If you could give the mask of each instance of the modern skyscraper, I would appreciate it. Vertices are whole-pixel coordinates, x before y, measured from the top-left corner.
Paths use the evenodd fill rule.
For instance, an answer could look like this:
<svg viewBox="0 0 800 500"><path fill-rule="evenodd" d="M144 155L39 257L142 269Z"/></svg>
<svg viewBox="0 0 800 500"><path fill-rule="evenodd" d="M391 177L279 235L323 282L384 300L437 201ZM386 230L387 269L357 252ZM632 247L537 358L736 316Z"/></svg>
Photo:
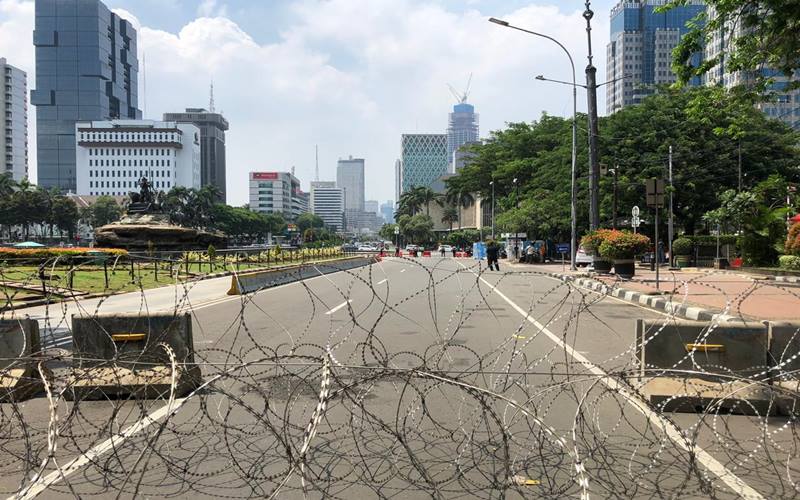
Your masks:
<svg viewBox="0 0 800 500"><path fill-rule="evenodd" d="M733 41L744 34L740 21L734 24L725 23L712 36L705 48L705 59L710 60L719 57L719 62L707 71L705 75L707 85L721 85L727 88L743 85L747 86L755 84L758 76L768 77L774 80L767 90L772 94L772 99L758 103L757 107L769 117L780 120L796 130L800 130L800 89L787 90L786 87L790 79L783 74L769 68L761 68L760 75L741 71L730 71L726 65L725 52L729 50ZM712 19L715 15L714 7L708 7L708 17Z"/></svg>
<svg viewBox="0 0 800 500"><path fill-rule="evenodd" d="M473 143L478 141L479 137L479 115L474 112L474 106L465 102L461 102L453 106L453 112L449 114L449 121L447 131L447 156L451 172L455 172L455 160L454 156L459 147L467 143Z"/></svg>
<svg viewBox="0 0 800 500"><path fill-rule="evenodd" d="M448 171L447 134L403 134L401 140L401 194L413 187L429 186Z"/></svg>
<svg viewBox="0 0 800 500"><path fill-rule="evenodd" d="M149 120L115 120L111 121L81 122L76 123L76 148L77 194L95 196L102 195L123 196L130 192L139 190L138 181L145 176L155 191L167 191L176 186L200 188L200 171L201 159L199 129L192 124L178 124L174 122L160 122Z"/></svg>
<svg viewBox="0 0 800 500"><path fill-rule="evenodd" d="M394 223L394 203L392 200L388 200L388 201L380 206L380 211L385 223Z"/></svg>
<svg viewBox="0 0 800 500"><path fill-rule="evenodd" d="M0 95L0 103L5 111L5 126L0 134L0 138L5 146L5 167L0 173L11 175L14 180L19 181L28 176L28 133L27 118L28 106L27 77L25 72L7 63L5 58L0 58L0 72L4 76L5 92Z"/></svg>
<svg viewBox="0 0 800 500"><path fill-rule="evenodd" d="M639 103L645 97L653 93L656 85L673 83L677 78L671 69L672 59L672 51L682 36L689 31L687 23L705 11L706 6L704 0L687 0L685 5L678 6L662 13L655 12L656 8L665 4L664 0L621 0L610 12L610 42L607 46L607 60L606 79L610 82L606 89L606 105L607 113L613 113L626 106ZM697 85L702 84L699 78L694 78L690 84ZM694 61L698 63L702 54L696 54Z"/></svg>
<svg viewBox="0 0 800 500"><path fill-rule="evenodd" d="M226 154L225 133L229 128L229 122L220 114L200 108L188 108L182 113L165 113L163 117L164 121L172 121L180 123L192 123L200 129L200 138L202 155L201 178L201 185L215 185L220 192L220 200L225 203L226 197Z"/></svg>
<svg viewBox="0 0 800 500"><path fill-rule="evenodd" d="M364 159L355 159L351 156L346 160L339 159L337 167L337 187L345 189L345 208L351 210L364 211L365 184L364 183Z"/></svg>
<svg viewBox="0 0 800 500"><path fill-rule="evenodd" d="M113 13L99 0L35 0L35 29L33 34L36 56L36 89L31 92L31 103L36 106L38 179L39 185L46 188L59 188L64 191L76 191L76 151L75 124L79 121L98 121L116 119L141 119L137 96L138 82L137 35L131 23Z"/></svg>
<svg viewBox="0 0 800 500"><path fill-rule="evenodd" d="M336 183L331 181L311 181L310 200L310 208L312 213L319 216L324 222L326 226L332 228L339 233L344 230L345 193L343 188L337 187Z"/></svg>
<svg viewBox="0 0 800 500"><path fill-rule="evenodd" d="M299 215L307 211L307 205L300 189L300 182L291 172L250 172L249 179L249 206L251 210L266 213L279 213L289 220L293 220Z"/></svg>
<svg viewBox="0 0 800 500"><path fill-rule="evenodd" d="M380 204L378 201L374 200L367 200L369 201L365 201L364 210L367 212L375 213L375 214L379 215L381 214L380 209Z"/></svg>

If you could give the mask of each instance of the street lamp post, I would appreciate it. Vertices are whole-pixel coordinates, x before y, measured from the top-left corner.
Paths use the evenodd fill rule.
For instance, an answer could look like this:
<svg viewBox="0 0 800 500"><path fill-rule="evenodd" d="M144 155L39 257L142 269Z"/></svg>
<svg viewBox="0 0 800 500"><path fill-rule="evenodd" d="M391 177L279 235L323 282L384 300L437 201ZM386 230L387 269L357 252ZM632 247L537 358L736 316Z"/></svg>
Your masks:
<svg viewBox="0 0 800 500"><path fill-rule="evenodd" d="M514 26L505 21L490 17L489 21L495 24L520 31L550 40L559 46L567 56L571 65L572 73L573 103L572 134L571 180L571 236L570 259L570 269L574 271L576 267L575 257L577 248L577 222L576 218L577 210L576 162L577 158L577 85L574 61L570 53L563 44L554 38L547 35Z"/></svg>
<svg viewBox="0 0 800 500"><path fill-rule="evenodd" d="M495 185L494 181L491 181L490 184L492 188L492 209L491 213L492 233L492 240L496 239L495 238Z"/></svg>
<svg viewBox="0 0 800 500"><path fill-rule="evenodd" d="M515 187L515 203L517 209L520 205L519 200L519 191L518 178L515 177L512 181Z"/></svg>

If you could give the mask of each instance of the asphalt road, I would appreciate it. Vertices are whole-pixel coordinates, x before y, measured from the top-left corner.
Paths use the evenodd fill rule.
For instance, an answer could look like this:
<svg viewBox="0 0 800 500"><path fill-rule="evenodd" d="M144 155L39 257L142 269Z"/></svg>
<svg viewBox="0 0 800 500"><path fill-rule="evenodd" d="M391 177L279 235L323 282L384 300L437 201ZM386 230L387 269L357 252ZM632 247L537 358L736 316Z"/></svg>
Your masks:
<svg viewBox="0 0 800 500"><path fill-rule="evenodd" d="M184 309L193 312L196 356L208 385L193 395L170 403L166 400L54 402L55 426L46 397L2 407L0 444L7 458L0 462L0 492L48 498L156 498L512 498L593 496L599 498L776 498L793 496L795 440L788 418L652 413L624 380L637 367L633 350L635 319L664 317L658 313L576 288L546 276L503 264L504 272L482 272L471 259L391 259L357 270L328 275L242 297L225 296L231 278L203 281L189 288L172 287L28 311L43 324L47 346L64 351L66 361L53 361L54 370L63 369L69 354L69 316L75 311L127 312Z"/></svg>

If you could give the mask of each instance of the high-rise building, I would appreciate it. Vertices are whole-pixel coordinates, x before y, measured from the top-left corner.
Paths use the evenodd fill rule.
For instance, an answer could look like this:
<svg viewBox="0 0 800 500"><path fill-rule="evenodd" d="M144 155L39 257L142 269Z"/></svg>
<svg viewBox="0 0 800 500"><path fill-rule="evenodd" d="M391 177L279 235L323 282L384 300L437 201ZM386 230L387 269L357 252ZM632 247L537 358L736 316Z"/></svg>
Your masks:
<svg viewBox="0 0 800 500"><path fill-rule="evenodd" d="M448 171L447 134L403 134L401 141L401 194L413 187L428 187Z"/></svg>
<svg viewBox="0 0 800 500"><path fill-rule="evenodd" d="M688 23L706 10L704 0L687 0L685 4L660 13L655 10L666 3L662 0L622 0L610 10L610 42L607 46L607 58L606 79L609 83L606 89L606 111L611 114L626 106L639 103L644 97L653 94L657 85L674 83L677 78L671 69L672 51L679 42L681 37L689 31ZM691 85L701 85L700 78L692 78ZM701 54L695 54L694 62L699 63Z"/></svg>
<svg viewBox="0 0 800 500"><path fill-rule="evenodd" d="M345 189L345 209L364 211L365 186L364 179L364 159L354 159L351 155L348 160L339 159L337 166L337 187Z"/></svg>
<svg viewBox="0 0 800 500"><path fill-rule="evenodd" d="M455 171L455 154L458 149L465 144L477 142L479 138L479 115L474 112L474 106L465 102L461 102L453 106L453 112L449 114L449 119L447 131L447 154L448 160L451 166L451 171Z"/></svg>
<svg viewBox="0 0 800 500"><path fill-rule="evenodd" d="M229 124L222 114L200 108L188 108L182 113L165 113L163 117L164 121L174 121L180 123L192 123L200 129L200 136L202 156L201 175L201 185L215 185L220 193L220 200L225 203L226 197L226 154L225 133L229 128Z"/></svg>
<svg viewBox="0 0 800 500"><path fill-rule="evenodd" d="M254 211L266 213L280 213L288 220L292 221L300 214L308 211L300 186L300 181L291 172L249 172L249 208Z"/></svg>
<svg viewBox="0 0 800 500"><path fill-rule="evenodd" d="M338 232L342 232L344 228L345 194L343 188L337 187L336 182L328 181L311 181L310 198L310 208L312 213L320 217L324 222L326 226L331 228Z"/></svg>
<svg viewBox="0 0 800 500"><path fill-rule="evenodd" d="M731 49L731 44L738 38L742 37L744 32L740 21L735 23L724 23L712 35L705 47L705 59L710 60L719 57L718 63L709 69L705 75L707 85L721 85L727 88L743 85L744 86L754 85L759 76L772 79L773 83L769 85L767 91L772 94L771 99L758 103L757 107L769 117L780 120L796 130L800 130L800 89L786 90L790 79L781 73L769 68L761 68L758 73L739 71L730 71L726 64L725 52ZM708 7L708 19L715 17L715 11L714 7Z"/></svg>
<svg viewBox="0 0 800 500"><path fill-rule="evenodd" d="M395 163L395 199L399 200L402 193L402 161L398 158Z"/></svg>
<svg viewBox="0 0 800 500"><path fill-rule="evenodd" d="M142 177L146 177L155 191L167 191L176 186L200 188L200 171L201 159L199 130L195 125L145 120L113 120L115 121L76 122L76 150L77 194L93 196L103 195L122 196L130 192L139 190L139 182Z"/></svg>
<svg viewBox="0 0 800 500"><path fill-rule="evenodd" d="M37 138L38 185L47 188L58 188L64 191L75 191L77 186L75 124L79 121L100 121L116 119L141 119L141 112L138 108L138 79L137 34L130 22L113 13L99 0L35 0L35 29L33 35L36 58L36 88L31 93L31 103L36 106Z"/></svg>
<svg viewBox="0 0 800 500"><path fill-rule="evenodd" d="M378 201L374 200L367 200L369 201L365 201L364 208L365 212L371 212L376 214L379 215L381 214L380 209L380 204Z"/></svg>
<svg viewBox="0 0 800 500"><path fill-rule="evenodd" d="M4 77L5 85L5 92L0 95L0 103L5 111L5 126L0 134L2 142L5 146L5 155L4 168L0 173L11 175L15 181L19 181L28 176L28 132L27 119L28 107L27 76L25 72L7 63L6 58L0 58L0 71Z"/></svg>
<svg viewBox="0 0 800 500"><path fill-rule="evenodd" d="M380 211L385 223L390 223L388 224L394 223L394 202L391 200L389 200L385 203L381 204Z"/></svg>

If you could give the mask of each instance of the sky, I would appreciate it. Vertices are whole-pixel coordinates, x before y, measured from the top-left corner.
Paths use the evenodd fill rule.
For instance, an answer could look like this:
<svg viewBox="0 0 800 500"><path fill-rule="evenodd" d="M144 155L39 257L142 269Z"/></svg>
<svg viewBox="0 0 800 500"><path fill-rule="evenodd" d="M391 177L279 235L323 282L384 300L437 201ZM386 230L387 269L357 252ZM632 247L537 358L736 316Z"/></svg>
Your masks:
<svg viewBox="0 0 800 500"><path fill-rule="evenodd" d="M572 107L570 87L533 79L538 74L563 81L572 79L567 56L551 41L488 23L488 17L497 17L530 30L544 33L561 41L574 56L578 81L583 81L587 50L583 0L106 0L107 5L138 28L140 65L145 58L146 93L140 72L139 102L146 119L160 119L164 113L191 107L208 107L210 82L214 83L216 110L223 113L231 125L226 137L228 203L237 206L247 202L249 171L289 171L293 165L305 191L314 177L315 145L319 146L320 180L335 180L336 160L351 156L365 159L366 200L394 200L394 164L400 153L400 138L402 133L444 133L454 100L446 84L462 89L472 73L469 101L479 114L482 138L512 122L537 120L543 113L569 117ZM0 56L28 73L29 88L36 88L33 42L34 0L0 0ZM604 81L606 47L609 37L609 12L615 0L593 0L593 54L599 82ZM30 176L35 180L35 109L29 109ZM586 92L579 92L578 109L586 110ZM597 94L599 111L605 110L604 93Z"/></svg>

